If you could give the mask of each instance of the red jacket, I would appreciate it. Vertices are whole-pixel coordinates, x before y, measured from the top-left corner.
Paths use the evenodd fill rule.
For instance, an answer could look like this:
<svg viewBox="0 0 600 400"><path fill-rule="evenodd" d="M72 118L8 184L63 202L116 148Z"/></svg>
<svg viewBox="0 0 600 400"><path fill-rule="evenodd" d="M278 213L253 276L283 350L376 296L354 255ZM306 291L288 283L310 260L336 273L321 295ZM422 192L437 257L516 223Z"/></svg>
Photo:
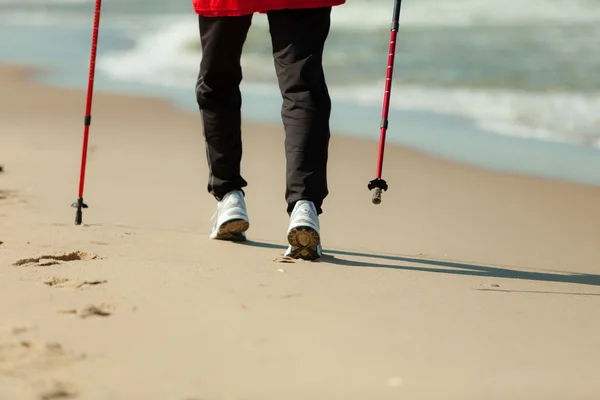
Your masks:
<svg viewBox="0 0 600 400"><path fill-rule="evenodd" d="M327 7L340 5L345 3L345 0L192 0L194 8L197 14L205 16L237 16L259 12L264 12L272 10L287 9L310 8Z"/></svg>

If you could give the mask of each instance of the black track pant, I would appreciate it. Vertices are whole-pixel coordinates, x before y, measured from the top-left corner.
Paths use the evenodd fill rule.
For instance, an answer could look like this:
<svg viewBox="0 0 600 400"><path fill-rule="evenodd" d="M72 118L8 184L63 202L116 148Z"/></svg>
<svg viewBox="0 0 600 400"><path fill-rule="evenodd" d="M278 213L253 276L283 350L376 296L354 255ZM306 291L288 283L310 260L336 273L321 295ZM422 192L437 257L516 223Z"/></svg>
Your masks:
<svg viewBox="0 0 600 400"><path fill-rule="evenodd" d="M324 8L271 11L267 13L270 29L275 67L283 100L281 115L285 130L286 174L286 199L289 213L297 200L311 200L320 214L323 199L328 195L326 171L330 133L329 122L331 103L322 67L322 52L329 32L331 8ZM242 153L241 124L241 95L239 87L242 77L240 62L243 47L252 19L252 15L236 17L198 17L203 53L196 90L198 104L201 112L206 142L207 157L210 171L208 190L218 201L230 190L242 190L247 184L240 172Z"/></svg>

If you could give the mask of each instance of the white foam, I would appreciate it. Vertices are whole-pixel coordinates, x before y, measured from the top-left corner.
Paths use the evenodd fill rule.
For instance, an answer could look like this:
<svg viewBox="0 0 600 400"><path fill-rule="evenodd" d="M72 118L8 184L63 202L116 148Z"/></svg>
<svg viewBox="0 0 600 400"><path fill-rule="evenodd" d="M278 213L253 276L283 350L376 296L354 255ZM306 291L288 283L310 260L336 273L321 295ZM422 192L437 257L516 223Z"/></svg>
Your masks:
<svg viewBox="0 0 600 400"><path fill-rule="evenodd" d="M195 18L191 17L175 22L168 22L153 32L140 38L135 48L126 52L117 52L108 54L97 59L97 69L116 79L156 85L179 87L192 87L196 78L200 55L194 52L186 51L185 46L194 41L199 41Z"/></svg>
<svg viewBox="0 0 600 400"><path fill-rule="evenodd" d="M392 92L391 108L403 109L424 110L472 118L484 129L502 134L556 141L577 143L597 147L600 140L600 93L588 94L565 92L520 92L511 90L430 88L416 86L394 85ZM380 105L383 100L383 81L376 84L358 87L332 88L332 97L341 101L351 98L363 104Z"/></svg>
<svg viewBox="0 0 600 400"><path fill-rule="evenodd" d="M185 16L173 16L160 22L156 19L152 22L154 29L150 30L143 30L149 26L148 21L143 22L142 33L133 49L125 52L113 52L100 57L97 62L98 70L103 72L116 79L125 80L163 86L185 88L189 87L196 79L201 58L200 43L196 18L192 14ZM273 82L274 76L274 68L272 59L267 59L251 53L247 53L242 56L241 64L246 74L256 79L264 79ZM126 21L122 21L123 28L129 30L133 36L140 33L140 27L126 27Z"/></svg>

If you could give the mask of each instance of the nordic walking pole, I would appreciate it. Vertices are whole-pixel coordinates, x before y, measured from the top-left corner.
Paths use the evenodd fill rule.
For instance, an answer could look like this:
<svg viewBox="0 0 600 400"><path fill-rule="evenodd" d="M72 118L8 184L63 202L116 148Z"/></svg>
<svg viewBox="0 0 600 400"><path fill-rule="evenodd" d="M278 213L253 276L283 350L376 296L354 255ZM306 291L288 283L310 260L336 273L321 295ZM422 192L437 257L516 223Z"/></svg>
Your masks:
<svg viewBox="0 0 600 400"><path fill-rule="evenodd" d="M83 195L85 178L88 144L89 134L89 130L91 123L91 115L93 92L95 71L96 55L100 17L101 6L102 0L96 0L91 50L89 75L84 123L83 147L82 154L80 176L78 196L77 200L71 206L77 208L75 222L76 225L82 225L82 209L88 207L83 200Z"/></svg>
<svg viewBox="0 0 600 400"><path fill-rule="evenodd" d="M373 204L380 204L382 191L387 191L389 185L382 178L383 163L386 134L388 126L388 117L392 84L392 79L394 64L397 32L399 28L399 21L401 5L401 0L395 0L391 29L390 41L388 57L388 63L386 75L385 88L383 103L382 117L380 127L380 137L376 178L370 181L367 188L374 193L372 199Z"/></svg>

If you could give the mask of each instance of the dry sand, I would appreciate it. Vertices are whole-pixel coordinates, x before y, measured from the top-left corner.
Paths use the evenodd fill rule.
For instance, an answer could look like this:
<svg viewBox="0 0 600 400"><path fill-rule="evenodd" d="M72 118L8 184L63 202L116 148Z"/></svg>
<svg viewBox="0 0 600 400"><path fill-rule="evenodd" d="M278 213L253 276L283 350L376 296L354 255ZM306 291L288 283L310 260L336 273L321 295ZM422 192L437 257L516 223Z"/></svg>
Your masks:
<svg viewBox="0 0 600 400"><path fill-rule="evenodd" d="M288 220L285 212L283 133L279 127L245 125L243 172L250 184L247 194L251 223L247 245L208 241L208 232L215 203L205 190L207 170L199 115L183 113L158 100L103 94L95 96L85 200L84 226L73 226L74 210L70 206L77 194L85 93L28 83L25 69L0 67L0 180L0 342L0 399L161 399L184 400L483 399L600 399L600 188L490 172L435 159L402 148L387 147L385 173L390 189L379 206L372 205L366 185L374 173L377 143L336 137L331 141L330 190L321 222L326 255L320 263L281 262Z"/></svg>

